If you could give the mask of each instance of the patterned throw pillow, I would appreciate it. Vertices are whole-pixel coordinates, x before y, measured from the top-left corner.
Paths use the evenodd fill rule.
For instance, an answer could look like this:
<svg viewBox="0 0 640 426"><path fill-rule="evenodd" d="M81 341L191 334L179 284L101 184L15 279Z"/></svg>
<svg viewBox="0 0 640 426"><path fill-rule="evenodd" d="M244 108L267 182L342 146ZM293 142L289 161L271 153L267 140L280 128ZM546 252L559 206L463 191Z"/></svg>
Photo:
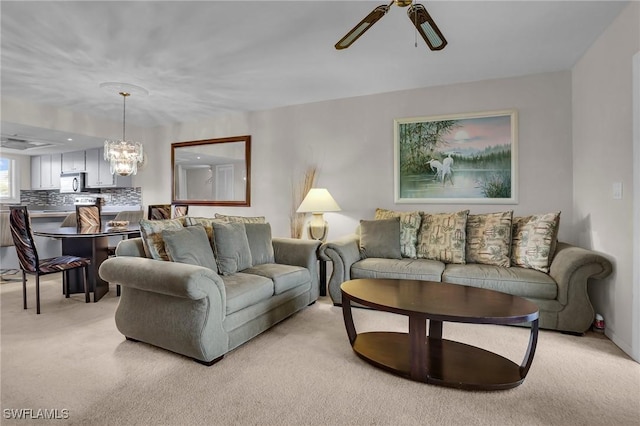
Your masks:
<svg viewBox="0 0 640 426"><path fill-rule="evenodd" d="M417 253L417 257L441 261L447 263L465 264L465 259L466 223L469 210L465 210L454 213L445 213L435 214L421 213L422 221L418 238Z"/></svg>
<svg viewBox="0 0 640 426"><path fill-rule="evenodd" d="M164 242L162 235L162 231L166 229L180 229L183 227L185 222L184 217L180 218L163 220L156 220L140 219L140 230L144 249L146 256L153 259L169 261L169 258L166 252Z"/></svg>
<svg viewBox="0 0 640 426"><path fill-rule="evenodd" d="M223 220L227 222L248 223L266 223L266 219L264 216L254 217L236 216L224 215L216 213L214 218Z"/></svg>
<svg viewBox="0 0 640 426"><path fill-rule="evenodd" d="M469 215L467 219L466 238L466 262L494 265L506 267L510 266L511 237L512 227L512 218L513 210L508 210L510 211L485 214Z"/></svg>
<svg viewBox="0 0 640 426"><path fill-rule="evenodd" d="M374 219L379 220L384 219L388 219L396 217L400 217L400 246L402 257L416 259L417 255L416 247L418 238L418 233L421 222L421 217L420 212L405 212L395 211L378 208L376 209Z"/></svg>
<svg viewBox="0 0 640 426"><path fill-rule="evenodd" d="M513 218L511 260L511 265L533 269L548 273L551 261L555 252L560 216L560 212Z"/></svg>

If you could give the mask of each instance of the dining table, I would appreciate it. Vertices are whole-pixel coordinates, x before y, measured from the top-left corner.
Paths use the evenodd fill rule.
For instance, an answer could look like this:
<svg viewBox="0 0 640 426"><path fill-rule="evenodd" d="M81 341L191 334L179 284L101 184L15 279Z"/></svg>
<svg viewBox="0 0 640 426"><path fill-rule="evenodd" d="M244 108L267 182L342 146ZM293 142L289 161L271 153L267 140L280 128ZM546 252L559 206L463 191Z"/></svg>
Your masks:
<svg viewBox="0 0 640 426"><path fill-rule="evenodd" d="M120 236L124 238L132 238L140 235L140 228L138 223L115 227L105 224L93 227L62 227L53 224L38 226L33 224L33 235L61 240L62 254L88 258L92 261L88 269L90 291L93 292L93 303L98 301L109 292L109 283L100 278L98 271L100 266L108 257L109 237ZM84 293L82 272L78 270L69 271L68 284L70 293Z"/></svg>

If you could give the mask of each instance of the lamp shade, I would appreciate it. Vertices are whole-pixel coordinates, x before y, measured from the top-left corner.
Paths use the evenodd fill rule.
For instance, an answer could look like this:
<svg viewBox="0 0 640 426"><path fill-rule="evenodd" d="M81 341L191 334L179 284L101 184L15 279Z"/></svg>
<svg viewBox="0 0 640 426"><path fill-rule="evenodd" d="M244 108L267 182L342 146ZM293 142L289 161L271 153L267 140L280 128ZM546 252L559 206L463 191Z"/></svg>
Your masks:
<svg viewBox="0 0 640 426"><path fill-rule="evenodd" d="M340 207L330 194L326 188L311 188L297 210L298 213L315 212L319 213L324 212L342 211Z"/></svg>

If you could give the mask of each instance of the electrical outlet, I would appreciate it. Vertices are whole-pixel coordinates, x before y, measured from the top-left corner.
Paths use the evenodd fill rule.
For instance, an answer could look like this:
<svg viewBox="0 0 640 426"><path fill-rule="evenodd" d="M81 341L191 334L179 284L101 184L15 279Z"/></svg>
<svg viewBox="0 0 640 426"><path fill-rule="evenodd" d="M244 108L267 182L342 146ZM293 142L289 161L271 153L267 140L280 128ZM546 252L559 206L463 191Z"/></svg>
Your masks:
<svg viewBox="0 0 640 426"><path fill-rule="evenodd" d="M612 186L612 195L613 199L619 200L622 199L622 182L614 182Z"/></svg>

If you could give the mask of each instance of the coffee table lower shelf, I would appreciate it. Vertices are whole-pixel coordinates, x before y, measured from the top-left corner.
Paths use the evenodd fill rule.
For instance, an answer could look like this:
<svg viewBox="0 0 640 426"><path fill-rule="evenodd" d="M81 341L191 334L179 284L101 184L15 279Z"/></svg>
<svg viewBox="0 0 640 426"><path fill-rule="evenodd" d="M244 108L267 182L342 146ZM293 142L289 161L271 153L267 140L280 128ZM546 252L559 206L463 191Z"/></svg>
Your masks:
<svg viewBox="0 0 640 426"><path fill-rule="evenodd" d="M412 353L409 333L387 332L367 332L357 334L352 346L355 353L364 360L378 367L407 378L437 385L470 390L498 390L514 388L524 381L520 366L508 359L492 352L466 344L449 340L425 337L424 377L414 378L411 374L411 361Z"/></svg>

